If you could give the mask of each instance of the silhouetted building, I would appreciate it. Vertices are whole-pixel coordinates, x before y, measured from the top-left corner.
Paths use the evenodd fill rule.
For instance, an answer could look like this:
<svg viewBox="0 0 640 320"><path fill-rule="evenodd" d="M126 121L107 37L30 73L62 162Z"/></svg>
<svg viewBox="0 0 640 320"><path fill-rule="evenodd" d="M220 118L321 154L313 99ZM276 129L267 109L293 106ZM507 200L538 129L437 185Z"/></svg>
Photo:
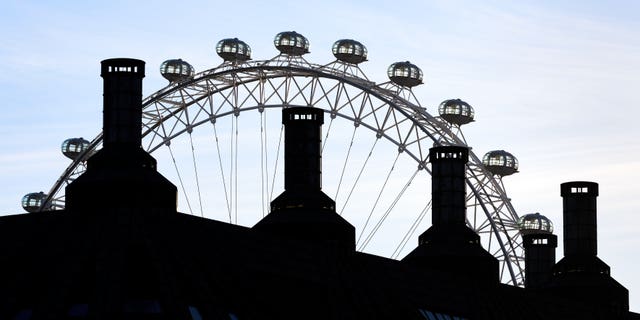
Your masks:
<svg viewBox="0 0 640 320"><path fill-rule="evenodd" d="M481 247L479 235L469 228L466 224L466 183L465 179L466 165L468 161L468 149L464 147L449 146L447 147L435 147L430 150L429 158L432 165L431 171L432 179L432 226L419 236L419 246L406 256L403 261L425 269L449 272L471 283L495 285L499 281L498 260Z"/></svg>
<svg viewBox="0 0 640 320"><path fill-rule="evenodd" d="M640 319L639 315L628 311L628 292L609 276L609 267L596 257L595 183L575 182L561 185L565 207L565 257L554 266L556 238L538 217L523 220L528 289L499 284L497 260L480 246L478 235L465 225L465 167L469 151L462 146L435 147L429 152L432 165L433 225L420 236L418 247L400 261L355 251L354 227L335 213L335 202L321 191L321 140L322 111L311 107L283 108L285 131L285 191L271 203L271 212L251 229L176 212L176 187L157 172L155 160L141 148L141 96L145 62L131 59L112 59L101 62L104 81L104 148L89 158L87 171L66 188L67 209L0 217L0 319L403 319ZM283 50L306 52L305 40L289 32ZM408 63L397 67L412 68Z"/></svg>
<svg viewBox="0 0 640 320"><path fill-rule="evenodd" d="M543 288L549 285L551 281L552 269L555 263L556 257L555 252L557 245L557 236L552 234L553 226L550 220L538 213L523 215L518 222L523 241L523 245L525 252L525 288L532 289Z"/></svg>
<svg viewBox="0 0 640 320"><path fill-rule="evenodd" d="M593 182L576 181L561 184L561 194L563 199L564 243L564 251L565 255L553 268L551 287L558 295L569 296L588 304L597 304L603 306L598 310L601 317L621 316L628 311L628 291L610 276L610 267L597 257L597 210L596 199L598 195L598 184Z"/></svg>

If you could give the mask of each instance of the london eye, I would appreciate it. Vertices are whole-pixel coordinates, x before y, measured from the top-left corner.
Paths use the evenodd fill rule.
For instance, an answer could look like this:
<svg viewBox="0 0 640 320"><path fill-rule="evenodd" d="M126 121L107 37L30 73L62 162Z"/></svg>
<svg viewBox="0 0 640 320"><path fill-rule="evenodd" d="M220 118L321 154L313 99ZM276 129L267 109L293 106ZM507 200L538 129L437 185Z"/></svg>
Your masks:
<svg viewBox="0 0 640 320"><path fill-rule="evenodd" d="M417 234L423 231L430 205L430 180L429 147L446 145L470 146L461 128L474 120L474 110L469 103L459 99L448 99L434 107L421 104L414 93L424 81L422 69L408 61L394 62L387 70L388 82L377 83L369 79L359 65L367 60L367 48L357 40L345 39L336 41L331 49L336 60L322 64L311 63L304 57L309 51L309 40L298 32L288 31L277 34L273 42L278 52L272 59L254 60L250 46L237 38L222 39L214 48L223 62L216 67L200 72L183 59L169 59L160 66L160 72L170 83L143 100L143 148L158 159L160 170L177 185L179 192L179 209L187 213L243 225L252 225L268 213L270 202L282 186L282 126L278 114L283 107L313 107L322 109L328 117L323 129L323 190L336 201L336 211L357 228L357 250L398 258L405 252L404 248L416 245ZM518 171L518 160L505 150L489 151L479 157L470 149L466 172L467 194L467 224L480 235L483 247L499 260L501 282L520 286L524 284L524 260L517 214L504 189L503 178ZM80 138L67 139L62 145L63 154L72 161L48 192L28 193L22 200L23 207L29 212L64 209L65 187L86 169L85 161L102 146L102 134L98 133L91 141Z"/></svg>

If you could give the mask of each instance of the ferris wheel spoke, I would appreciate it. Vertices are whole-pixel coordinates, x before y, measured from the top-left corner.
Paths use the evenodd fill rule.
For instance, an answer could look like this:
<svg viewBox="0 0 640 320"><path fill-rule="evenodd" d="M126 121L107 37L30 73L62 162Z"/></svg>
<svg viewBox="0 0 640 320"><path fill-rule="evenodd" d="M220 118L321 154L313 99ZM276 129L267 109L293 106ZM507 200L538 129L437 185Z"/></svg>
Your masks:
<svg viewBox="0 0 640 320"><path fill-rule="evenodd" d="M357 127L354 127L353 131L349 145L345 158L343 167L341 172L334 199L337 203L339 193L344 176L345 171L348 163L353 145L354 140L357 129Z"/></svg>
<svg viewBox="0 0 640 320"><path fill-rule="evenodd" d="M264 118L264 113L260 111L260 168L261 172L260 173L261 179L260 183L261 193L261 202L262 216L265 217L265 194L268 194L268 190L265 192L265 159L266 155L265 144L265 139L264 137L265 133L263 120ZM268 186L268 181L267 184Z"/></svg>
<svg viewBox="0 0 640 320"><path fill-rule="evenodd" d="M388 172L384 182L381 187L377 197L363 226L359 236L356 242L357 246L360 242L362 236L366 230L371 218L384 191L391 175L399 158L400 154L401 153L398 153L391 167Z"/></svg>
<svg viewBox="0 0 640 320"><path fill-rule="evenodd" d="M269 189L269 174L268 157L268 153L267 124L267 118L265 112L261 111L260 114L260 122L261 164L261 191L262 213L264 218L269 209L269 204L268 202L270 194Z"/></svg>
<svg viewBox="0 0 640 320"><path fill-rule="evenodd" d="M236 199L235 200L234 184L235 180L234 167L235 162L234 160L235 152L234 146L235 148L234 139L235 123L233 117L229 117L231 123L229 137L230 137L229 142L229 152L230 156L229 167L229 180L230 208L230 216L234 217L233 213L235 209ZM235 223L235 219L231 218L231 223Z"/></svg>
<svg viewBox="0 0 640 320"><path fill-rule="evenodd" d="M278 171L278 165L281 152L280 151L283 139L284 127L284 125L281 125L281 127L278 140L278 145L276 151L276 156L273 175L269 200L271 202L273 198L274 186L276 179L276 175Z"/></svg>
<svg viewBox="0 0 640 320"><path fill-rule="evenodd" d="M192 134L193 128L191 124L192 122L191 116L189 111L191 109L183 107L181 110L182 116L177 118L181 124L185 127L188 134L191 150L192 162L194 171L194 175L196 184L196 188L201 216L204 216L203 212L202 199L200 188L197 166ZM185 95L189 95L185 90L180 90L180 98L184 107L186 104L185 99ZM191 206L189 202L190 213L194 214ZM196 114L198 111L196 109ZM178 123L176 121L176 126ZM177 170L177 163L176 168Z"/></svg>
<svg viewBox="0 0 640 320"><path fill-rule="evenodd" d="M195 150L193 142L192 134L190 132L189 134L189 138L191 149L192 154L193 166L195 178L198 197L200 210L201 217L204 217L202 200L202 196L200 186L199 177L196 160Z"/></svg>
<svg viewBox="0 0 640 320"><path fill-rule="evenodd" d="M350 199L366 167L368 162L370 159L376 145L379 140L380 139L375 139L370 151L369 152L356 178L342 207L342 208L339 213L341 216L349 202ZM355 129L354 132L355 134Z"/></svg>
<svg viewBox="0 0 640 320"><path fill-rule="evenodd" d="M170 144L166 144L173 162L176 173L177 176L180 183L181 188L183 192L183 194L189 210L189 213L193 215L193 211L190 203L188 195L186 191L184 183L179 170L178 167L175 157Z"/></svg>
<svg viewBox="0 0 640 320"><path fill-rule="evenodd" d="M416 170L398 194L394 199L390 205L378 221L360 248L361 252L368 245L380 228L389 215L393 210L402 196L403 196L406 191L419 171L420 170Z"/></svg>
<svg viewBox="0 0 640 320"><path fill-rule="evenodd" d="M217 150L218 160L222 182L224 192L225 200L229 217L229 223L232 223L231 206L229 198L229 193L227 190L227 186L226 182L224 169L221 155L219 139L216 127L216 123L213 123L214 134L215 138L216 150Z"/></svg>
<svg viewBox="0 0 640 320"><path fill-rule="evenodd" d="M502 278L506 275L505 274L507 264L505 263L501 263L500 271L499 275L501 279ZM500 260L504 261L505 260L499 259Z"/></svg>
<svg viewBox="0 0 640 320"><path fill-rule="evenodd" d="M472 228L472 229L477 231L478 224L477 219L479 213L478 212L477 198L473 198L474 203L473 203L472 207L473 211L472 215L473 217L473 223L471 224ZM467 204L470 199L468 197L467 202ZM471 193L470 194L471 196Z"/></svg>
<svg viewBox="0 0 640 320"><path fill-rule="evenodd" d="M429 200L427 204L419 214L414 221L407 232L405 234L391 256L392 259L397 259L400 255L404 249L404 248L409 241L410 240L425 216L432 204L432 200Z"/></svg>
<svg viewBox="0 0 640 320"><path fill-rule="evenodd" d="M329 124L328 124L324 139L323 140L321 150L321 156L323 152L326 144L329 138L329 134L331 131L332 125L335 118L332 116L331 115Z"/></svg>
<svg viewBox="0 0 640 320"><path fill-rule="evenodd" d="M238 147L239 145L238 140L239 136L238 123L238 116L232 117L232 122L236 125L232 125L232 129L234 133L232 137L232 161L233 183L233 194L232 198L236 201L233 205L235 217L235 224L239 223L238 222L238 161Z"/></svg>
<svg viewBox="0 0 640 320"><path fill-rule="evenodd" d="M488 245L486 249L489 250L492 248L493 239L494 237L494 233L490 231L488 233Z"/></svg>

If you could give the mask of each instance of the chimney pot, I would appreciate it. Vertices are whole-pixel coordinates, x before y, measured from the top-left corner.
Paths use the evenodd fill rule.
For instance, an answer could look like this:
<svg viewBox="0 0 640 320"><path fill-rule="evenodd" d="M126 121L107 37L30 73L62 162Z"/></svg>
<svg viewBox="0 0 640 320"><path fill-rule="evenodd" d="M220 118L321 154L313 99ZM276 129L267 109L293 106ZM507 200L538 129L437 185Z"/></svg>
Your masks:
<svg viewBox="0 0 640 320"><path fill-rule="evenodd" d="M432 165L432 223L434 226L439 225L448 225L453 224L464 225L466 217L466 183L465 179L466 165L468 161L468 148L457 146L444 146L440 147L435 147L430 149L430 161Z"/></svg>
<svg viewBox="0 0 640 320"><path fill-rule="evenodd" d="M125 145L137 147L141 146L141 139L142 125L141 121L142 115L141 103L142 99L142 81L145 75L145 62L141 60L125 58L116 58L101 61L101 77L103 77L103 103L104 107L103 118L103 143L106 148L115 145L121 146Z"/></svg>
<svg viewBox="0 0 640 320"><path fill-rule="evenodd" d="M561 195L563 198L563 216L564 248L565 256L579 255L580 256L597 256L597 208L598 184L593 182L580 181L561 183Z"/></svg>

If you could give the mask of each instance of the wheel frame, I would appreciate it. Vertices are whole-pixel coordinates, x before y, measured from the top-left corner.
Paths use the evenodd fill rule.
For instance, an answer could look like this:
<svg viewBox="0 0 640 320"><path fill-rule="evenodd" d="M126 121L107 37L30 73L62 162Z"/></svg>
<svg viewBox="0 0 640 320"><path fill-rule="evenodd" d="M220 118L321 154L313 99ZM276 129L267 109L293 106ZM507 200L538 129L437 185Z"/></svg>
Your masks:
<svg viewBox="0 0 640 320"><path fill-rule="evenodd" d="M439 117L432 116L420 105L411 88L399 86L392 82L377 84L368 80L357 65L336 61L326 65L309 64L303 57L294 57L281 54L270 60L244 62L240 63L226 62L216 67L196 74L191 78L174 82L143 99L143 138L146 143L143 147L151 153L164 145L170 144L173 139L203 124L216 121L221 118L256 109L261 112L268 108L303 106L317 106L319 100L308 99L304 95L305 90L312 92L319 89L322 93L319 99L330 99L335 89L337 96L348 87L363 94L361 101L383 102L378 109L386 108L384 122L377 121L375 106L371 104L371 112L363 116L364 105L357 113L341 112L356 99L351 98L340 107L335 103L331 109L321 107L332 119L339 117L375 132L377 138L384 138L395 145L400 153L404 152L417 162L418 168L428 170L428 144L468 146L459 126L447 122ZM470 148L466 182L471 191L467 198L468 211L473 210L473 222L467 217L467 224L479 233L489 237L489 248L494 240L498 242L498 249L490 253L500 260L501 267L500 274L503 282L514 285L522 286L524 282L524 266L523 251L517 227L518 216L506 194L501 178L488 171ZM62 189L85 170L86 156L96 151L101 146L102 136L101 132L91 142L85 153L70 164L50 190L42 207L63 208L64 195L59 195ZM213 97L219 94L225 101L214 111ZM336 81L335 86L327 91L320 82ZM477 223L478 209L487 219ZM266 97L267 84L274 90ZM376 121L375 125L368 121L372 116ZM219 113L225 105L231 108ZM268 103L274 96L277 103ZM194 111L189 111L192 106L199 107Z"/></svg>

